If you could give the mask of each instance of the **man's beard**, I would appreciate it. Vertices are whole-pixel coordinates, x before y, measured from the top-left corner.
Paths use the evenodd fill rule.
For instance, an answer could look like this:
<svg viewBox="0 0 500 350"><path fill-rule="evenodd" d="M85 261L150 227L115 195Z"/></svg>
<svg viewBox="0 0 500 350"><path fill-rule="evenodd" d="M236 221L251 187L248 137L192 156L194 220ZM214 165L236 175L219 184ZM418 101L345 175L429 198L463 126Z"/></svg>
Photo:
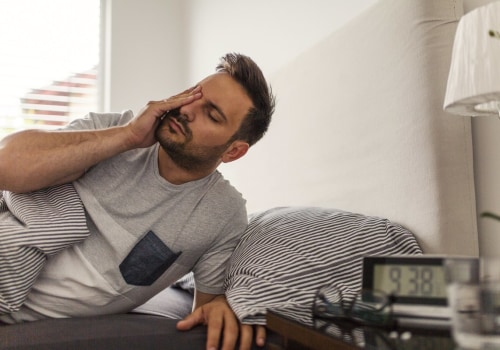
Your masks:
<svg viewBox="0 0 500 350"><path fill-rule="evenodd" d="M185 116L179 113L179 108L166 113L155 132L155 136L160 145L170 157L175 164L184 169L189 171L200 172L210 169L217 165L222 155L229 145L232 140L223 145L208 147L194 146L190 145L193 139L193 135ZM166 134L162 133L162 129L168 128L173 133L175 132L168 123L170 118L174 118L180 124L181 124L185 134L185 141L181 142L177 142L173 140Z"/></svg>

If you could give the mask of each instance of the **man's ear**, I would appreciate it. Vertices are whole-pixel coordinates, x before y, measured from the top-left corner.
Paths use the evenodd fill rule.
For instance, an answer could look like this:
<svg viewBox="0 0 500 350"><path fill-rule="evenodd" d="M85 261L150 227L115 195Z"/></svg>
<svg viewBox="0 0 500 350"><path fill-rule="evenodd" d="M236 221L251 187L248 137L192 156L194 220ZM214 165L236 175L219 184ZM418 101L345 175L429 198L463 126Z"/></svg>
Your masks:
<svg viewBox="0 0 500 350"><path fill-rule="evenodd" d="M223 163L227 163L231 162L240 158L246 154L249 148L249 144L245 142L240 140L236 140L230 145L224 153L221 158Z"/></svg>

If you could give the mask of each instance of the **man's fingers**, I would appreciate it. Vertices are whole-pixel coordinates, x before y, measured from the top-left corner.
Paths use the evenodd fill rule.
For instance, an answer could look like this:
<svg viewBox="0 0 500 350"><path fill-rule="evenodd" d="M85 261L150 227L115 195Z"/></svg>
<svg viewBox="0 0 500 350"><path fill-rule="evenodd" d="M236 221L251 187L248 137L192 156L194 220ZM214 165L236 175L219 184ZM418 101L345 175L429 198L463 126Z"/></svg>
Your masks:
<svg viewBox="0 0 500 350"><path fill-rule="evenodd" d="M223 339L222 350L234 350L238 339L239 331L239 323L232 313L225 313L223 328L224 326L223 335ZM211 344L218 344L216 343L208 343ZM219 334L221 334L219 330Z"/></svg>
<svg viewBox="0 0 500 350"><path fill-rule="evenodd" d="M266 335L265 326L244 325L240 323L236 316L223 296L218 296L211 301L199 307L181 321L177 322L177 329L182 330L189 330L195 326L204 323L207 327L207 334L206 349L213 350L219 349L220 344L222 343L221 350L234 350L239 338L239 350L251 350L254 339L256 344L262 347L265 345Z"/></svg>
<svg viewBox="0 0 500 350"><path fill-rule="evenodd" d="M201 91L201 87L200 85L196 85L189 88L178 94L173 96L174 97L178 97L190 94L196 93Z"/></svg>
<svg viewBox="0 0 500 350"><path fill-rule="evenodd" d="M184 105L189 104L198 99L202 97L201 87L198 86L186 93L182 93L178 95L159 101L153 102L156 108L160 109L161 112L159 116L163 115L164 113L174 109L182 107Z"/></svg>
<svg viewBox="0 0 500 350"><path fill-rule="evenodd" d="M180 321L176 325L178 330L186 331L191 329L195 326L200 324L204 324L205 322L202 311L199 307L198 309L197 309L193 312Z"/></svg>
<svg viewBox="0 0 500 350"><path fill-rule="evenodd" d="M201 92L201 87L200 85L196 85L196 86L191 87L182 92L170 97L163 100L165 102L175 99L189 97L187 96L194 95Z"/></svg>
<svg viewBox="0 0 500 350"><path fill-rule="evenodd" d="M262 347L265 345L266 339L266 330L265 326L259 325L256 326L256 331L255 340L257 345L261 347Z"/></svg>
<svg viewBox="0 0 500 350"><path fill-rule="evenodd" d="M207 326L207 349L211 350L215 350L218 349L219 345L220 337L223 327L223 322L222 318L217 318L216 320L213 316L208 323Z"/></svg>
<svg viewBox="0 0 500 350"><path fill-rule="evenodd" d="M240 327L240 345L239 350L250 350L252 346L252 342L254 338L255 338L255 343L260 347L264 347L266 340L266 330L265 326L257 325L246 325L242 324Z"/></svg>
<svg viewBox="0 0 500 350"><path fill-rule="evenodd" d="M162 110L166 111L178 108L183 105L188 104L201 97L202 95L201 86L197 85L186 90L180 93L164 99L163 100L151 101L147 104L150 106L153 106Z"/></svg>
<svg viewBox="0 0 500 350"><path fill-rule="evenodd" d="M253 326L249 325L246 325L242 324L240 328L240 345L239 350L250 350L253 339Z"/></svg>

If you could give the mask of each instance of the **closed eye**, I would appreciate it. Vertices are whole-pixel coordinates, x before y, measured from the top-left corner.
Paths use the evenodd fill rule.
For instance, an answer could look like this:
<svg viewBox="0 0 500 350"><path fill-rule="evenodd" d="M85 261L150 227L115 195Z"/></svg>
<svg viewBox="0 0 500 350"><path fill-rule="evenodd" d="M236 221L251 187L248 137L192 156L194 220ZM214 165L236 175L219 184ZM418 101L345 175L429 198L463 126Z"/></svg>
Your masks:
<svg viewBox="0 0 500 350"><path fill-rule="evenodd" d="M216 109L210 106L207 106L205 109L205 113L206 115L212 122L217 123L221 123L222 120L220 115Z"/></svg>
<svg viewBox="0 0 500 350"><path fill-rule="evenodd" d="M210 101L207 101L204 105L203 107L204 113L212 122L219 124L227 122L227 118L224 113L223 113L219 107Z"/></svg>
<svg viewBox="0 0 500 350"><path fill-rule="evenodd" d="M213 122L218 123L219 123L219 120L217 119L218 118L209 113L208 116Z"/></svg>
<svg viewBox="0 0 500 350"><path fill-rule="evenodd" d="M209 111L210 118L216 119L218 123L227 122L227 118L226 116L223 112L217 105L210 101L208 101Z"/></svg>

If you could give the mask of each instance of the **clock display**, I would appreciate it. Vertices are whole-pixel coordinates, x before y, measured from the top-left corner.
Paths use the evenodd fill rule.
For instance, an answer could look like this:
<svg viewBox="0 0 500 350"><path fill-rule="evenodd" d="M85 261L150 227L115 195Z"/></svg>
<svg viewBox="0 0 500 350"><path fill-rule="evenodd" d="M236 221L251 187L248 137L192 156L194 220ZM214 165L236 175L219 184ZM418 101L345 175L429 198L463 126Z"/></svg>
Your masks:
<svg viewBox="0 0 500 350"><path fill-rule="evenodd" d="M374 265L373 288L377 290L381 290L389 294L394 294L400 297L444 298L446 298L446 286L443 266L423 265L383 264L383 265Z"/></svg>
<svg viewBox="0 0 500 350"><path fill-rule="evenodd" d="M447 296L444 261L444 257L404 256L371 256L363 258L363 288L382 291L395 297L395 304L441 305L447 306Z"/></svg>

